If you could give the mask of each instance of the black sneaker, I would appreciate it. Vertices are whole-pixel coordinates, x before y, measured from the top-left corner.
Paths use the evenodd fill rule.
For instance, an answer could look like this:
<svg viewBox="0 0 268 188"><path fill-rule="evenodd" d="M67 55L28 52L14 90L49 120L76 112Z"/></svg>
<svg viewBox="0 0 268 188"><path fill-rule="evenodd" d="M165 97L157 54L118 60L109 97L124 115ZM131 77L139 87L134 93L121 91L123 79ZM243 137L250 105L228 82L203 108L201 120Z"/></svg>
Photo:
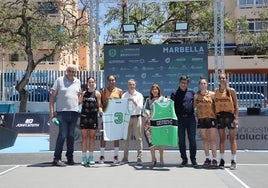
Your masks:
<svg viewBox="0 0 268 188"><path fill-rule="evenodd" d="M137 163L140 164L142 163L142 160L139 156L137 159Z"/></svg>
<svg viewBox="0 0 268 188"><path fill-rule="evenodd" d="M55 160L52 162L52 166L64 167L67 165L65 163L60 160Z"/></svg>
<svg viewBox="0 0 268 188"><path fill-rule="evenodd" d="M66 164L71 166L75 164L74 160L72 159L70 159L66 162L68 163Z"/></svg>
<svg viewBox="0 0 268 188"><path fill-rule="evenodd" d="M195 167L199 166L197 165L199 164L195 161L197 160L192 160L191 163L192 161L192 166Z"/></svg>
<svg viewBox="0 0 268 188"><path fill-rule="evenodd" d="M185 167L188 163L188 161L187 160L183 160L180 165L180 167Z"/></svg>
<svg viewBox="0 0 268 188"><path fill-rule="evenodd" d="M223 169L225 164L225 162L222 158L220 161L219 168Z"/></svg>
<svg viewBox="0 0 268 188"><path fill-rule="evenodd" d="M235 170L237 167L236 162L233 160L232 159L230 169L233 170Z"/></svg>
<svg viewBox="0 0 268 188"><path fill-rule="evenodd" d="M217 169L218 167L217 160L213 159L210 166L212 169Z"/></svg>
<svg viewBox="0 0 268 188"><path fill-rule="evenodd" d="M208 168L210 166L211 162L212 161L208 158L207 157L203 164L203 168Z"/></svg>

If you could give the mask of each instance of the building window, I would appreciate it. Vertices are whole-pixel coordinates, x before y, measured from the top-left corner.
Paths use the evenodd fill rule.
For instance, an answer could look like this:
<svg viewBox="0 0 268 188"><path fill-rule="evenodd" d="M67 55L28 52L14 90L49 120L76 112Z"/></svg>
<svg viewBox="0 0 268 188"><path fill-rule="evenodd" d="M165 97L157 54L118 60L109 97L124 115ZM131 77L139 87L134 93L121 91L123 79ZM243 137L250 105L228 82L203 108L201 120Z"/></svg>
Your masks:
<svg viewBox="0 0 268 188"><path fill-rule="evenodd" d="M50 14L54 14L58 13L58 8L56 2L49 1L47 2L40 2L36 3L38 4L38 11L42 12L43 13Z"/></svg>
<svg viewBox="0 0 268 188"><path fill-rule="evenodd" d="M258 6L259 5L263 6L264 5L268 5L268 0L256 0L255 4Z"/></svg>
<svg viewBox="0 0 268 188"><path fill-rule="evenodd" d="M248 28L250 32L254 32L255 28L254 30L254 24L255 26L254 21L249 21Z"/></svg>
<svg viewBox="0 0 268 188"><path fill-rule="evenodd" d="M259 19L253 20L255 19L249 19L248 22L248 27L246 28L244 28L240 25L239 24L240 32L246 32L247 28L249 32L256 33L260 32L264 30L267 30L268 28L268 19L263 21Z"/></svg>
<svg viewBox="0 0 268 188"><path fill-rule="evenodd" d="M252 7L254 4L254 0L239 0L239 4L240 8L248 7Z"/></svg>
<svg viewBox="0 0 268 188"><path fill-rule="evenodd" d="M267 7L268 3L268 0L239 0L239 4L240 8L249 8L254 6L255 5L258 7L266 5Z"/></svg>

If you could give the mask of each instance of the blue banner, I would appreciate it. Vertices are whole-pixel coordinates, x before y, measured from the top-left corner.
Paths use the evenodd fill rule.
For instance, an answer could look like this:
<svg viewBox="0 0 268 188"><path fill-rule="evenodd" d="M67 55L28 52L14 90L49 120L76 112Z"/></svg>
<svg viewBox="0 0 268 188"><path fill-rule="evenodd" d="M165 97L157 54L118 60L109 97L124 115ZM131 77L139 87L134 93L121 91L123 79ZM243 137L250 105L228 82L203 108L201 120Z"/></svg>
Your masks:
<svg viewBox="0 0 268 188"><path fill-rule="evenodd" d="M163 95L169 96L172 92L178 88L179 79L181 75L186 75L190 77L190 82L189 87L197 91L198 89L198 83L200 76L207 77L208 75L208 56L207 43L195 43L191 44L173 44L151 45L104 45L104 57L105 65L104 63L105 76L114 75L117 77L117 87L122 88L125 92L127 89L127 81L131 78L135 79L137 84L137 90L141 92L144 96L148 96L150 88L153 83L156 83L160 85Z"/></svg>

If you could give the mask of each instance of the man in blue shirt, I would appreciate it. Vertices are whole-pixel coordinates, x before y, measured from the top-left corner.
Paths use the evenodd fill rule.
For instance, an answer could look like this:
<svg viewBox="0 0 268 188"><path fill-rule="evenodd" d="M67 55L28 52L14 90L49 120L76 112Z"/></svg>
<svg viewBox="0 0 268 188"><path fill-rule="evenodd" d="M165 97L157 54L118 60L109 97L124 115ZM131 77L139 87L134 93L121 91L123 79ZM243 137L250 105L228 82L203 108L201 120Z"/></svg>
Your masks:
<svg viewBox="0 0 268 188"><path fill-rule="evenodd" d="M196 157L196 150L197 150L195 137L196 135L196 120L194 114L194 105L193 107L195 91L189 88L188 89L189 79L187 76L181 76L179 80L179 87L176 92L171 94L171 98L174 102L175 110L178 120L179 143L179 147L182 159L181 166L182 167L186 166L188 162L188 159L186 153L186 134L185 134L187 130L188 141L189 139L190 155L190 159L193 166L195 167L197 166Z"/></svg>

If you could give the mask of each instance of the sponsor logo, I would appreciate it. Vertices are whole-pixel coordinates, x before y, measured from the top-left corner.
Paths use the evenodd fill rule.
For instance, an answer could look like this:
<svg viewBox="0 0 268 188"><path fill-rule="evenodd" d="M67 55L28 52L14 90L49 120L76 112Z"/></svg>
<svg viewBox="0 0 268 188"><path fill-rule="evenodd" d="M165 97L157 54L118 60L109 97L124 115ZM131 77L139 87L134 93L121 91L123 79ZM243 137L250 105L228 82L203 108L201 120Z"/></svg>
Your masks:
<svg viewBox="0 0 268 188"><path fill-rule="evenodd" d="M176 58L175 61L180 61L178 62L185 61L186 61L186 58Z"/></svg>
<svg viewBox="0 0 268 188"><path fill-rule="evenodd" d="M151 63L155 63L159 62L159 61L155 59L152 59L147 62Z"/></svg>
<svg viewBox="0 0 268 188"><path fill-rule="evenodd" d="M128 60L128 63L140 63L140 60Z"/></svg>
<svg viewBox="0 0 268 188"><path fill-rule="evenodd" d="M177 74L165 74L165 76L170 77L177 77Z"/></svg>
<svg viewBox="0 0 268 188"><path fill-rule="evenodd" d="M260 127L256 126L258 127L244 127L238 128L237 134L236 135L236 139L239 140L249 140L251 141L268 140L268 127L262 126L264 127ZM229 135L226 135L227 139L229 139Z"/></svg>
<svg viewBox="0 0 268 188"><path fill-rule="evenodd" d="M25 123L33 123L33 119L27 119L26 118Z"/></svg>
<svg viewBox="0 0 268 188"><path fill-rule="evenodd" d="M131 69L126 67L122 67L121 66L120 71L129 71Z"/></svg>
<svg viewBox="0 0 268 188"><path fill-rule="evenodd" d="M41 125L38 123L33 123L34 121L34 119L27 119L26 118L25 123L19 123L15 126L18 127L38 127Z"/></svg>
<svg viewBox="0 0 268 188"><path fill-rule="evenodd" d="M111 49L108 51L108 55L111 57L115 57L116 55L117 54L115 49Z"/></svg>
<svg viewBox="0 0 268 188"><path fill-rule="evenodd" d="M204 48L201 46L182 46L178 47L179 46L175 47L163 47L163 53L204 53Z"/></svg>
<svg viewBox="0 0 268 188"><path fill-rule="evenodd" d="M146 73L142 73L141 76L142 79L144 79L148 76L147 75Z"/></svg>
<svg viewBox="0 0 268 188"><path fill-rule="evenodd" d="M154 67L147 67L143 66L142 69L143 71L154 70Z"/></svg>
<svg viewBox="0 0 268 188"><path fill-rule="evenodd" d="M165 58L165 63L168 64L172 61L171 60L168 56L168 58Z"/></svg>
<svg viewBox="0 0 268 188"><path fill-rule="evenodd" d="M152 75L153 78L159 78L163 76L158 73L154 73L156 74Z"/></svg>
<svg viewBox="0 0 268 188"><path fill-rule="evenodd" d="M196 66L193 65L190 67L192 70L203 69L203 66Z"/></svg>
<svg viewBox="0 0 268 188"><path fill-rule="evenodd" d="M171 70L177 70L179 68L176 66L170 66L166 69Z"/></svg>
<svg viewBox="0 0 268 188"><path fill-rule="evenodd" d="M203 61L203 58L192 58L192 61Z"/></svg>
<svg viewBox="0 0 268 188"><path fill-rule="evenodd" d="M113 60L109 61L109 64L123 64L124 62L124 60Z"/></svg>

